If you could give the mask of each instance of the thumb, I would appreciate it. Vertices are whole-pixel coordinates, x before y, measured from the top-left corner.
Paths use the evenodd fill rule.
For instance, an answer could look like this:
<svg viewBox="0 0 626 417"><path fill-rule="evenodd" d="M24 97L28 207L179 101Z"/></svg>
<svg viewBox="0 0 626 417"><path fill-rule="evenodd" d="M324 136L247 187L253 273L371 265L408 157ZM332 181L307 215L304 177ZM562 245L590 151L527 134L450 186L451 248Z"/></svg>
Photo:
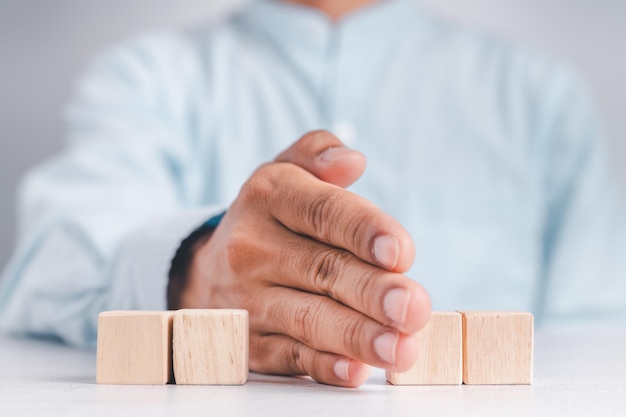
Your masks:
<svg viewBox="0 0 626 417"><path fill-rule="evenodd" d="M321 180L342 187L347 187L356 181L364 172L366 165L366 158L362 153L345 147L341 141L330 132L320 130L307 133L275 159L275 162L285 162L297 165L314 175Z"/></svg>

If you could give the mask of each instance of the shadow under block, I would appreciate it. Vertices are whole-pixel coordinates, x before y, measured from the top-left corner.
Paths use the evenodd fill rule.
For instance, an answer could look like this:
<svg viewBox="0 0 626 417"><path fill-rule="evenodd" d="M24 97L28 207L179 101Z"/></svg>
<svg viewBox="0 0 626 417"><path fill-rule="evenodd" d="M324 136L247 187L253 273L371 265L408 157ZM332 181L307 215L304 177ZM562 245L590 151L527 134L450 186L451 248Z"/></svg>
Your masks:
<svg viewBox="0 0 626 417"><path fill-rule="evenodd" d="M97 360L96 383L101 384L137 384L154 385L165 384L170 381L172 373L172 324L173 312L124 311L100 312L98 324Z"/></svg>
<svg viewBox="0 0 626 417"><path fill-rule="evenodd" d="M214 310L188 309L175 312L174 319L173 354L174 375L177 384L188 385L242 385L248 380L249 334L248 312L244 310L234 310L224 309Z"/></svg>
<svg viewBox="0 0 626 417"><path fill-rule="evenodd" d="M468 384L483 385L518 384L523 385L532 384L533 364L533 317L531 313L515 312L461 312L463 319L463 383Z"/></svg>
<svg viewBox="0 0 626 417"><path fill-rule="evenodd" d="M417 338L419 355L416 364L408 371L401 373L387 371L386 376L390 383L396 385L460 385L462 381L462 321L461 314L453 312L432 312L428 323L414 336Z"/></svg>

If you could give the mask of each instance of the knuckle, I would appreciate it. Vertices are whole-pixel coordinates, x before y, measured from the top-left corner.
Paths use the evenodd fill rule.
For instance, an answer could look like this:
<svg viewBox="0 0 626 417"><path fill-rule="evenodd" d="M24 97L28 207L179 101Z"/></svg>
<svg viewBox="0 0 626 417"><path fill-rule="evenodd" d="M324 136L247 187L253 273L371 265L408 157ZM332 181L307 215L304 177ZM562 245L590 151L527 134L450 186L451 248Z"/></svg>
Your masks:
<svg viewBox="0 0 626 417"><path fill-rule="evenodd" d="M336 295L336 285L340 277L344 276L347 268L347 264L350 260L351 256L348 252L338 249L325 249L316 253L308 266L309 276L309 280L322 294L331 296L334 299Z"/></svg>
<svg viewBox="0 0 626 417"><path fill-rule="evenodd" d="M302 149L306 149L315 148L321 143L330 142L335 139L334 135L327 131L318 129L305 133L298 142L298 147Z"/></svg>
<svg viewBox="0 0 626 417"><path fill-rule="evenodd" d="M361 248L367 241L368 231L372 222L372 217L365 209L358 209L354 214L347 219L347 223L344 229L344 235L343 237L350 247L356 249Z"/></svg>
<svg viewBox="0 0 626 417"><path fill-rule="evenodd" d="M368 268L368 270L363 272L358 282L358 284L353 287L353 295L355 298L357 304L361 306L366 306L370 308L362 311L371 311L378 301L377 298L380 297L380 277L376 276L375 270Z"/></svg>
<svg viewBox="0 0 626 417"><path fill-rule="evenodd" d="M364 353L365 349L362 342L363 335L365 334L365 321L361 318L355 315L345 319L342 324L343 332L343 341L344 345L349 351L354 353L356 357L361 358L365 357Z"/></svg>
<svg viewBox="0 0 626 417"><path fill-rule="evenodd" d="M285 193L285 179L295 176L301 168L291 163L281 162L269 163L262 166L245 182L241 189L239 197L245 204L261 208L270 208L274 205L283 203L282 199Z"/></svg>
<svg viewBox="0 0 626 417"><path fill-rule="evenodd" d="M302 221L309 225L309 226L315 235L315 237L324 241L329 241L330 233L331 228L336 228L340 225L333 224L332 226L330 219L334 209L334 206L340 203L341 200L340 189L331 189L318 195L308 207L308 208L303 211L304 217Z"/></svg>
<svg viewBox="0 0 626 417"><path fill-rule="evenodd" d="M310 302L299 306L298 306L293 317L293 327L298 335L300 340L307 345L311 345L315 338L315 332L317 320L319 320L320 313L322 308L322 302Z"/></svg>
<svg viewBox="0 0 626 417"><path fill-rule="evenodd" d="M266 285L257 281L255 284L243 279L236 279L233 285L236 290L238 306L249 311L249 326L251 330L254 330L262 328L258 322L263 312L262 306L263 304L263 293Z"/></svg>
<svg viewBox="0 0 626 417"><path fill-rule="evenodd" d="M290 347L287 350L287 354L283 356L285 362L284 365L287 369L291 370L294 373L301 373L305 370L302 365L302 346L298 343L292 343Z"/></svg>
<svg viewBox="0 0 626 417"><path fill-rule="evenodd" d="M244 184L241 189L239 198L243 200L247 205L260 206L273 196L274 186L275 169L270 163L259 168Z"/></svg>

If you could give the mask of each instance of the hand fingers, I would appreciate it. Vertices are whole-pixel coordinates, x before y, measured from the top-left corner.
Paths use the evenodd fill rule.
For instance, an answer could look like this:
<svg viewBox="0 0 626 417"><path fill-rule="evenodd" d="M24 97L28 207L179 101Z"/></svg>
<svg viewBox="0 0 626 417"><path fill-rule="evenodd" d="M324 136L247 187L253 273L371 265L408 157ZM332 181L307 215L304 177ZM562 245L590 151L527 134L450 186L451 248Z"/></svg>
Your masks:
<svg viewBox="0 0 626 417"><path fill-rule="evenodd" d="M315 131L308 133L277 157L275 162L288 162L296 165L311 173L321 180L342 187L347 187L357 180L363 173L366 163L365 156L359 152L345 147L342 142L329 132L323 131Z"/></svg>
<svg viewBox="0 0 626 417"><path fill-rule="evenodd" d="M267 302L261 311L254 311L250 313L261 317L256 330L268 333L286 334L319 351L331 352L357 360L378 367L400 372L408 370L417 360L417 341L413 336L400 333L393 329L383 326L370 318L326 297L282 287L271 287L264 291Z"/></svg>
<svg viewBox="0 0 626 417"><path fill-rule="evenodd" d="M413 241L407 231L394 219L367 200L336 186L317 180L309 173L291 164L280 163L265 165L243 186L244 202L257 206L261 205L280 223L292 231L309 236L316 240L348 250L367 262L380 266L391 271L404 272L410 268L414 257Z"/></svg>
<svg viewBox="0 0 626 417"><path fill-rule="evenodd" d="M390 272L363 262L348 251L338 249L305 237L295 236L289 231L281 231L274 236L272 243L281 249L275 251L275 264L279 270L265 271L263 265L259 266L262 274L271 279L271 283L304 290L308 292L328 296L372 318L382 324L393 327L404 333L411 334L421 329L428 320L431 307L430 298L422 286L403 275Z"/></svg>
<svg viewBox="0 0 626 417"><path fill-rule="evenodd" d="M370 368L365 364L334 354L317 351L290 337L278 334L262 335L252 333L250 343L250 369L256 372L283 375L309 375L318 382L333 385L347 387L357 387L363 384L369 376Z"/></svg>

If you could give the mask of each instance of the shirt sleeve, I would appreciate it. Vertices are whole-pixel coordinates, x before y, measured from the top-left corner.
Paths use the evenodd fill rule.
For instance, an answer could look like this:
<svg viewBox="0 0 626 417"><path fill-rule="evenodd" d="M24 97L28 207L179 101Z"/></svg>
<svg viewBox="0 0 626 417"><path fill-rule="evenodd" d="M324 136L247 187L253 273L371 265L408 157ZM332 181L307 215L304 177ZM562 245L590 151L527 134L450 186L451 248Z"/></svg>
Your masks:
<svg viewBox="0 0 626 417"><path fill-rule="evenodd" d="M189 98L200 70L190 46L180 39L163 35L139 40L105 54L94 62L87 76L83 78L68 113L68 145L61 154L29 173L21 184L18 211L19 220L17 249L4 274L0 290L0 326L9 332L54 337L75 345L94 345L96 338L98 312L103 310L124 309L162 310L166 308L166 288L170 263L181 241L208 218L224 209L224 204L204 208L198 203L200 167L194 156L193 104Z"/></svg>
<svg viewBox="0 0 626 417"><path fill-rule="evenodd" d="M612 171L609 155L590 95L576 75L568 72L554 82L548 105L549 122L544 126L542 138L544 153L542 186L546 195L544 239L542 254L544 275L540 310L547 323L558 322L626 323L626 212L617 173Z"/></svg>

